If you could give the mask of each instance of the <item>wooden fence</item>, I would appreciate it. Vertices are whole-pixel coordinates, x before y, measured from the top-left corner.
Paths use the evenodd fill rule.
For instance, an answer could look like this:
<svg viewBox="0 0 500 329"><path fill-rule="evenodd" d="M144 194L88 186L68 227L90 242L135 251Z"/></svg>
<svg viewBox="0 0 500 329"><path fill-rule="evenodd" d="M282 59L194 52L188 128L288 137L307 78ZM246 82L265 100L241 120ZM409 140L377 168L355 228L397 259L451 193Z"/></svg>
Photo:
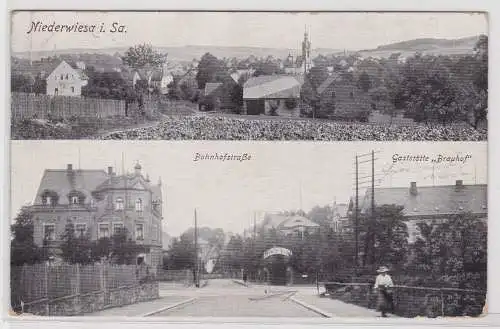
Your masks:
<svg viewBox="0 0 500 329"><path fill-rule="evenodd" d="M139 285L144 274L141 267L134 265L122 265L100 264L85 265L73 264L62 264L52 265L42 263L38 264L11 267L11 301L13 307L23 304L35 303L43 299L51 300L81 294L85 294L95 292L103 292L122 287L127 287Z"/></svg>
<svg viewBox="0 0 500 329"><path fill-rule="evenodd" d="M125 101L121 100L104 99L64 96L37 95L27 93L11 92L11 114L13 120L31 119L35 118L40 119L48 119L52 118L61 119L67 119L73 117L84 117L103 118L117 116L125 116L126 110Z"/></svg>

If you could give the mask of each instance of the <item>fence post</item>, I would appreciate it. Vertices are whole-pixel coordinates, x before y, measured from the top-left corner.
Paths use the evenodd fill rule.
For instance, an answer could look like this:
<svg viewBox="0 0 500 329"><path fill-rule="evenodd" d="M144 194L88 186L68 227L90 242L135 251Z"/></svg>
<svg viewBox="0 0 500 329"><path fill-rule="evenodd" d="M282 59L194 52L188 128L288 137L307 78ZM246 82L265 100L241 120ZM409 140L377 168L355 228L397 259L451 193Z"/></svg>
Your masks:
<svg viewBox="0 0 500 329"><path fill-rule="evenodd" d="M48 288L49 280L49 269L50 263L46 263L44 267L44 273L45 289L45 293L47 300L46 306L46 310L47 316L50 316L50 305L49 286Z"/></svg>
<svg viewBox="0 0 500 329"><path fill-rule="evenodd" d="M444 318L444 296L443 291L444 290L440 289L441 303L441 313Z"/></svg>

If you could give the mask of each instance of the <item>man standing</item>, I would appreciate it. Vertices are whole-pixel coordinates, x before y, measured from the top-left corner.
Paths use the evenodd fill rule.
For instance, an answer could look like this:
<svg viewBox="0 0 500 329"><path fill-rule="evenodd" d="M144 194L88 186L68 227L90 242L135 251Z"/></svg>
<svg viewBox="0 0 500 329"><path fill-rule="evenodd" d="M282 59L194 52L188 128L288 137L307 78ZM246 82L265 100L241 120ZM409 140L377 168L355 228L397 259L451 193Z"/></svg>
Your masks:
<svg viewBox="0 0 500 329"><path fill-rule="evenodd" d="M381 266L377 271L378 275L375 282L374 288L378 293L377 306L377 310L381 312L382 317L387 317L387 311L393 311L393 298L392 293L393 283L392 279L388 273L389 269L385 266Z"/></svg>

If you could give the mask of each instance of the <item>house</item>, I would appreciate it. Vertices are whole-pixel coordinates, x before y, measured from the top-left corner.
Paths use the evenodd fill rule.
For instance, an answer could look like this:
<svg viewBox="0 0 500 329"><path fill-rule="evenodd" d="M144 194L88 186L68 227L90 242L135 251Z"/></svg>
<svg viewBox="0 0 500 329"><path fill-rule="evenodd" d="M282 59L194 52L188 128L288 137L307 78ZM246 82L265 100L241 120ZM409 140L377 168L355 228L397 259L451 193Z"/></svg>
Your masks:
<svg viewBox="0 0 500 329"><path fill-rule="evenodd" d="M163 95L168 94L169 90L168 87L174 80L174 76L170 73L162 70L160 71L154 71L149 78L149 85L153 90L157 90Z"/></svg>
<svg viewBox="0 0 500 329"><path fill-rule="evenodd" d="M336 201L333 206L332 213L332 217L331 221L330 226L334 232L344 232L349 229L348 228L349 224L348 225L349 214L348 209L349 211L349 205L345 203L341 203L337 204Z"/></svg>
<svg viewBox="0 0 500 329"><path fill-rule="evenodd" d="M235 88L238 88L238 83L233 80L235 79L228 77L222 82L209 82L205 84L205 87L203 92L203 96L200 102L202 109L209 110L213 110L232 111L238 107L238 105L235 101L234 96Z"/></svg>
<svg viewBox="0 0 500 329"><path fill-rule="evenodd" d="M465 213L469 213L483 220L487 220L487 184L479 184L465 185L462 180L456 180L455 185L426 186L418 187L416 182L411 182L409 187L400 187L374 188L374 201L376 206L393 204L403 206L403 214L408 230L410 243L414 243L420 235L418 224L422 222L430 224L439 224L455 215ZM359 207L360 214L369 214L371 210L371 189L368 189L363 197L360 196ZM350 207L350 211L355 210L355 205L351 202Z"/></svg>
<svg viewBox="0 0 500 329"><path fill-rule="evenodd" d="M273 214L266 214L263 221L261 225L261 229L267 230L275 229L278 233L289 237L296 236L302 237L305 235L313 233L319 231L320 225L312 221L305 217L297 215Z"/></svg>
<svg viewBox="0 0 500 329"><path fill-rule="evenodd" d="M83 63L78 63L78 64L58 59L43 59L28 65L23 65L23 67L13 68L13 71L18 71L32 77L33 79L38 78L46 81L46 89L45 91L47 95L64 96L81 96L81 90L88 82L88 78L81 67Z"/></svg>
<svg viewBox="0 0 500 329"><path fill-rule="evenodd" d="M145 263L157 269L162 263L162 201L161 182L153 185L142 173L140 164L135 165L133 174L117 175L110 166L107 171L102 170L74 169L72 165L68 164L66 169L46 169L41 179L33 204L30 208L34 217L34 243L39 246L46 246L51 254L57 258L60 252L61 237L68 223L74 224L76 236L87 234L93 242L103 238L109 238L114 234L125 228L132 240L144 248L142 253L136 255L137 263Z"/></svg>
<svg viewBox="0 0 500 329"><path fill-rule="evenodd" d="M244 106L243 113L253 115L258 115L262 114L269 115L276 115L286 117L300 117L300 111L299 102L300 96L300 92L303 81L302 76L280 75L251 77L243 86L243 100Z"/></svg>
<svg viewBox="0 0 500 329"><path fill-rule="evenodd" d="M320 109L322 113L332 118L352 120L368 120L368 116L371 109L371 99L368 94L356 86L354 81L349 80L341 75L334 73L319 85L316 91L320 101Z"/></svg>

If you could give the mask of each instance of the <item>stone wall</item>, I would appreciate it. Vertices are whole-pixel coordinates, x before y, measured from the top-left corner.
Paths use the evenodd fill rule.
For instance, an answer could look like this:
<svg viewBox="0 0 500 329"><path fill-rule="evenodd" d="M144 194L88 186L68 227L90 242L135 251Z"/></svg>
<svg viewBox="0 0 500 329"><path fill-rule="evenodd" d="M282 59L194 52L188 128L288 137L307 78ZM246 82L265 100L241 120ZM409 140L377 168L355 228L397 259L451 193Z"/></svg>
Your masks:
<svg viewBox="0 0 500 329"><path fill-rule="evenodd" d="M64 297L51 300L42 300L25 305L25 312L31 314L47 316L71 316L94 312L109 308L153 300L159 298L159 287L158 282L146 283L136 286L116 288L105 292L101 291Z"/></svg>

